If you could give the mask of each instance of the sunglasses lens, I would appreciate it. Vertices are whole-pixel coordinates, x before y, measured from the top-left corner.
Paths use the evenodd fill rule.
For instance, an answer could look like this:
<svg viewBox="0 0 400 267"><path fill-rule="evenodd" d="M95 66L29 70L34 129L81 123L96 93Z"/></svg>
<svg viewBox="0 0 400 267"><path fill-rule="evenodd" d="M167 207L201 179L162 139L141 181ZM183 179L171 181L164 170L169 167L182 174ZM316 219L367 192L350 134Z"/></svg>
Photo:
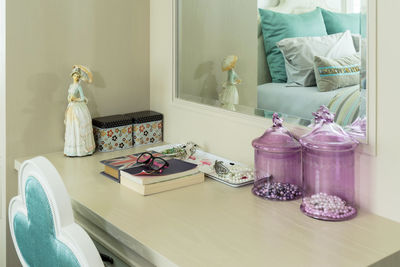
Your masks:
<svg viewBox="0 0 400 267"><path fill-rule="evenodd" d="M164 160L160 158L155 158L152 164L151 168L154 170L159 170L165 166L166 164L165 160Z"/></svg>
<svg viewBox="0 0 400 267"><path fill-rule="evenodd" d="M147 153L143 153L145 154L140 155L138 159L137 160L138 163L146 163L151 157L151 155Z"/></svg>

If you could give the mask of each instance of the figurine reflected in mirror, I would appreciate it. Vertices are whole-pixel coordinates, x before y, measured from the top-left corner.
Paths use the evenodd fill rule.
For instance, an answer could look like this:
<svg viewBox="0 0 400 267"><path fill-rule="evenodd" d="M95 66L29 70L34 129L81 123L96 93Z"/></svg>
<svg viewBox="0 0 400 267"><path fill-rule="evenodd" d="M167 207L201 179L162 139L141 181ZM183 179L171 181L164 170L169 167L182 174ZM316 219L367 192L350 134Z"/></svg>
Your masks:
<svg viewBox="0 0 400 267"><path fill-rule="evenodd" d="M234 69L239 58L235 55L231 55L226 57L225 57L222 63L222 71L227 71L228 75L227 80L223 84L223 88L219 94L219 100L224 108L231 110L235 110L235 105L239 104L239 99L238 90L236 86L242 82Z"/></svg>
<svg viewBox="0 0 400 267"><path fill-rule="evenodd" d="M65 134L64 155L72 157L81 156L85 156L93 154L95 150L95 144L94 140L91 115L87 106L88 100L85 96L81 85L81 81L91 83L92 81L92 73L87 67L79 65L74 65L71 74L73 81L68 90L68 106L65 113Z"/></svg>

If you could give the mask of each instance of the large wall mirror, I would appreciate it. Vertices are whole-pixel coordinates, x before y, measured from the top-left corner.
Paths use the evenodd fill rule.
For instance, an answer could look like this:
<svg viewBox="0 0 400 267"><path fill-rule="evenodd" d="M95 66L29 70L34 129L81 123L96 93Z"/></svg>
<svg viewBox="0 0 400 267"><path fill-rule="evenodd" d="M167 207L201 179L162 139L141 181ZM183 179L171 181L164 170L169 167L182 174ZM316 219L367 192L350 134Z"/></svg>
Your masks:
<svg viewBox="0 0 400 267"><path fill-rule="evenodd" d="M367 125L367 47L367 0L177 0L177 97L184 100L215 106L234 111L270 118L274 112L279 113L286 122L307 127L313 123L313 114L323 104L335 114L335 121L361 140L365 140Z"/></svg>

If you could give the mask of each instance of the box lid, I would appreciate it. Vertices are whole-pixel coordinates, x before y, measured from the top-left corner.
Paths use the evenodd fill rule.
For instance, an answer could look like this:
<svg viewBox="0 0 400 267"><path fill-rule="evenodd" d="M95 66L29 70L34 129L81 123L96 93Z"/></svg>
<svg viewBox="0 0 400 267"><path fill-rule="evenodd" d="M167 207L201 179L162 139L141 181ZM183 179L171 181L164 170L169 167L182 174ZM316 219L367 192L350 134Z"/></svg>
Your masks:
<svg viewBox="0 0 400 267"><path fill-rule="evenodd" d="M133 118L132 119L134 124L150 122L154 121L158 121L163 119L163 114L153 111L147 110L149 111L143 111L126 114L123 115Z"/></svg>
<svg viewBox="0 0 400 267"><path fill-rule="evenodd" d="M132 118L128 116L124 115L112 115L110 116L100 117L92 119L92 125L101 128L112 128L121 126L125 126L131 124L132 124Z"/></svg>

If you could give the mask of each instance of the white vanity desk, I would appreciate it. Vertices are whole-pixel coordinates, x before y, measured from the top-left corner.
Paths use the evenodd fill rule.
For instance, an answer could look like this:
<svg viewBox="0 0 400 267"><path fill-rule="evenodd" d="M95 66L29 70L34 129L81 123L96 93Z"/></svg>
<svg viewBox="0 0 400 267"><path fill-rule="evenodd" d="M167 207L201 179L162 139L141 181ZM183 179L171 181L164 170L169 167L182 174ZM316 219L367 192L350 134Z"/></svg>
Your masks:
<svg viewBox="0 0 400 267"><path fill-rule="evenodd" d="M361 211L355 219L346 222L334 223L319 221L304 216L299 210L299 202L277 202L262 200L252 195L250 186L236 189L209 179L205 183L154 195L144 197L110 180L99 174L103 167L100 160L142 151L148 147L140 148L111 153L97 153L93 156L81 158L65 158L62 152L43 155L53 163L61 175L73 202L76 219L89 233L96 240L122 259L137 266L219 266L342 266L368 266L378 262L375 266L400 266L400 224L369 213ZM15 167L18 171L20 165L27 157L15 160Z"/></svg>

